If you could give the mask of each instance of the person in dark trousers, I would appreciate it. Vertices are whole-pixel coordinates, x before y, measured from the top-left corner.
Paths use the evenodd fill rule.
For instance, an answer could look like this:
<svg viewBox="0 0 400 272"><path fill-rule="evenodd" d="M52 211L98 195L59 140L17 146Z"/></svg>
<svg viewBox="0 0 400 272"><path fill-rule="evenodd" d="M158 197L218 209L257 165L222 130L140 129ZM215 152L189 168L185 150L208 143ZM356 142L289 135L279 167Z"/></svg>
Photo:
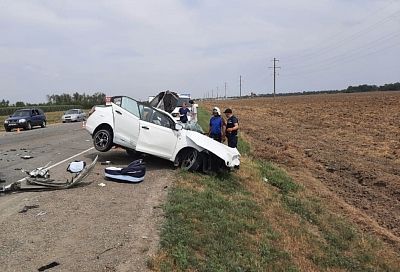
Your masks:
<svg viewBox="0 0 400 272"><path fill-rule="evenodd" d="M189 107L188 109L186 103L183 103L182 107L179 110L180 117L180 121L183 123L187 123L188 121L188 116L187 116L190 111Z"/></svg>
<svg viewBox="0 0 400 272"><path fill-rule="evenodd" d="M228 142L228 146L232 148L237 148L238 137L237 134L239 127L238 122L238 118L236 118L233 114L232 109L228 108L224 111L224 112L227 119L226 124L226 130L225 134L227 138Z"/></svg>
<svg viewBox="0 0 400 272"><path fill-rule="evenodd" d="M214 107L212 112L213 114L211 118L210 117L209 130L208 136L219 142L221 142L224 137L223 132L224 134L224 130L225 124L223 118L221 117L221 113L219 108L218 107Z"/></svg>

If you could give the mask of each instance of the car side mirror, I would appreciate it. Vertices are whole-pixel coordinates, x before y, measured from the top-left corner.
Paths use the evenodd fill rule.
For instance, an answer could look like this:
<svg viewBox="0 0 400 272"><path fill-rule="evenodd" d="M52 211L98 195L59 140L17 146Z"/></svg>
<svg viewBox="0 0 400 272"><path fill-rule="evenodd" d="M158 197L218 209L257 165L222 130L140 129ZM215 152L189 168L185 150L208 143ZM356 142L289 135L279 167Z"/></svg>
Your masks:
<svg viewBox="0 0 400 272"><path fill-rule="evenodd" d="M176 123L175 124L175 130L179 130L178 131L183 129L183 128L182 124Z"/></svg>

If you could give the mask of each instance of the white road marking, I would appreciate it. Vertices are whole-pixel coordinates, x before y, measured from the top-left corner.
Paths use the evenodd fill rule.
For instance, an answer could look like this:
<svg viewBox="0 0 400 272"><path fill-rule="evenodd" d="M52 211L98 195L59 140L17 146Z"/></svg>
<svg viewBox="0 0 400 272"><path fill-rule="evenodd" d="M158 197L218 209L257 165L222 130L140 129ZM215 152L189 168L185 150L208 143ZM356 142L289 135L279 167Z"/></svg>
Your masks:
<svg viewBox="0 0 400 272"><path fill-rule="evenodd" d="M88 149L79 153L68 158L53 165L46 168L46 169L50 170L50 169L55 167L67 161L72 159L85 153L95 148L93 147L92 147Z"/></svg>

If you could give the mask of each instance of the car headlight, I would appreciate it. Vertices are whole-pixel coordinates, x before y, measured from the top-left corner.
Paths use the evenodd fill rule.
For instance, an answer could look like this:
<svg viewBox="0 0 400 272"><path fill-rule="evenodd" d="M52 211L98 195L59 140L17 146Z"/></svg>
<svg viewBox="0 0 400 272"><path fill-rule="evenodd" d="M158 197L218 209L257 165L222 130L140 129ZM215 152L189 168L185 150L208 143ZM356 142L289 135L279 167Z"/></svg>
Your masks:
<svg viewBox="0 0 400 272"><path fill-rule="evenodd" d="M20 120L17 122L22 123L26 122L26 119L18 119Z"/></svg>
<svg viewBox="0 0 400 272"><path fill-rule="evenodd" d="M6 120L5 119L4 124L8 124L9 122L10 121Z"/></svg>

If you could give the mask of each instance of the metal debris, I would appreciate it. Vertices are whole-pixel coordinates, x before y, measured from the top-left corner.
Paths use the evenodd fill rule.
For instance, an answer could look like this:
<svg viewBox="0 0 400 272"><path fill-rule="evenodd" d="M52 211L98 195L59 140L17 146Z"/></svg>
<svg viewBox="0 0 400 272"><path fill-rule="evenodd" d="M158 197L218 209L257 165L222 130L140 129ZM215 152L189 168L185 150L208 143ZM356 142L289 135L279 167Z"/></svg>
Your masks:
<svg viewBox="0 0 400 272"><path fill-rule="evenodd" d="M25 155L20 157L23 159L30 159L34 157L29 155Z"/></svg>
<svg viewBox="0 0 400 272"><path fill-rule="evenodd" d="M46 265L39 268L38 267L38 271L44 271L54 267L60 265L60 263L54 261Z"/></svg>
<svg viewBox="0 0 400 272"><path fill-rule="evenodd" d="M32 209L39 208L39 205L26 205L17 213L25 213L29 210Z"/></svg>

